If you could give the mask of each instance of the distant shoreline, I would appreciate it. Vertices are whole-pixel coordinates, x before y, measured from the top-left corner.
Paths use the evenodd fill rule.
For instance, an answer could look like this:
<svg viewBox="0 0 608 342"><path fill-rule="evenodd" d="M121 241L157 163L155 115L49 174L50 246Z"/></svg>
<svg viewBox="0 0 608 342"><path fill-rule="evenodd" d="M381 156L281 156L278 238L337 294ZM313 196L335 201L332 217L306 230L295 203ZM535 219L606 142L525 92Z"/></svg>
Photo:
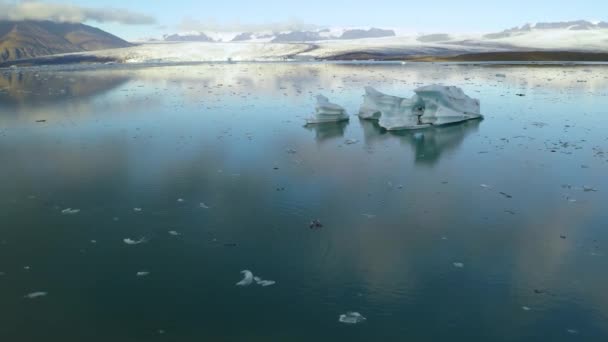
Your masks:
<svg viewBox="0 0 608 342"><path fill-rule="evenodd" d="M323 59L333 61L363 61L367 60L384 61L426 62L608 62L608 53L581 52L569 51L508 51L504 52L493 52L471 53L447 56L398 55L366 52L355 52L333 56Z"/></svg>
<svg viewBox="0 0 608 342"><path fill-rule="evenodd" d="M504 52L488 52L441 56L400 55L371 52L354 52L327 57L308 60L286 60L286 62L398 62L437 63L443 62L450 63L507 63L534 64L567 62L574 63L604 62L608 63L608 53L565 51L508 51ZM65 65L92 64L129 64L118 58L106 56L97 56L90 53L84 54L53 55L34 58L8 61L0 63L0 68ZM167 64L175 64L170 62L164 63L159 61L158 65ZM224 61L208 62L211 63L220 63ZM192 61L189 63L198 63L198 61ZM187 64L188 62L178 64ZM140 63L132 63L136 65Z"/></svg>

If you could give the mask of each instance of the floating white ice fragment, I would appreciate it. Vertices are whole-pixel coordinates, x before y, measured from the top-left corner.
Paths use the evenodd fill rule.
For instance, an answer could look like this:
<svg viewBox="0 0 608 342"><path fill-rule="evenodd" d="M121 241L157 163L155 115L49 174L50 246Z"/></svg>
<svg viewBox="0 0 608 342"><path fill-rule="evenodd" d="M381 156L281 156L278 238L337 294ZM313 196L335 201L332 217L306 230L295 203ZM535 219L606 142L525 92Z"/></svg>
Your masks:
<svg viewBox="0 0 608 342"><path fill-rule="evenodd" d="M140 208L133 208L133 211L137 212L141 212L143 210Z"/></svg>
<svg viewBox="0 0 608 342"><path fill-rule="evenodd" d="M206 205L207 204L201 202L199 205L200 208L206 209L210 209L210 207Z"/></svg>
<svg viewBox="0 0 608 342"><path fill-rule="evenodd" d="M244 275L244 278L235 285L240 286L248 286L252 284L254 280L258 286L259 285L263 287L271 286L276 284L276 282L271 280L264 280L260 277L256 276L254 276L252 272L248 270L244 270L240 272Z"/></svg>
<svg viewBox="0 0 608 342"><path fill-rule="evenodd" d="M421 122L425 124L440 125L454 123L474 119L481 118L479 100L471 98L465 94L461 88L453 86L430 85L416 89L415 92L420 98L424 104L424 113L421 118Z"/></svg>
<svg viewBox="0 0 608 342"><path fill-rule="evenodd" d="M454 267L459 268L463 268L464 266L464 264L460 262L454 262L453 265Z"/></svg>
<svg viewBox="0 0 608 342"><path fill-rule="evenodd" d="M253 273L251 271L247 270L244 270L240 272L244 275L244 278L235 285L240 286L250 286L254 279Z"/></svg>
<svg viewBox="0 0 608 342"><path fill-rule="evenodd" d="M254 279L256 283L257 284L262 286L263 287L271 286L272 285L276 284L276 282L271 280L264 280L261 278L256 276Z"/></svg>
<svg viewBox="0 0 608 342"><path fill-rule="evenodd" d="M33 299L41 297L47 296L47 294L49 293L40 291L41 292L33 292L28 294L24 296L24 298L31 299Z"/></svg>
<svg viewBox="0 0 608 342"><path fill-rule="evenodd" d="M74 215L80 212L80 210L78 209L67 208L63 210L60 212L64 215Z"/></svg>
<svg viewBox="0 0 608 342"><path fill-rule="evenodd" d="M345 121L349 119L348 115L343 107L333 103L329 102L328 98L322 95L316 95L317 104L315 108L315 112L313 116L306 119L307 124L314 124Z"/></svg>
<svg viewBox="0 0 608 342"><path fill-rule="evenodd" d="M348 312L345 314L341 314L339 317L339 322L347 324L357 324L366 321L366 318L359 313L357 312Z"/></svg>
<svg viewBox="0 0 608 342"><path fill-rule="evenodd" d="M415 89L416 94L411 98L403 98L384 94L370 87L365 88L364 102L359 112L359 116L363 119L378 119L380 126L388 130L420 129L433 125L441 125L481 118L479 100L468 97L460 88L452 86L432 85Z"/></svg>
<svg viewBox="0 0 608 342"><path fill-rule="evenodd" d="M177 236L181 235L179 232L175 231L171 230L173 231L169 231L168 233L173 236Z"/></svg>
<svg viewBox="0 0 608 342"><path fill-rule="evenodd" d="M128 238L123 239L123 242L129 245L135 245L147 242L147 239L144 237L143 237L138 240L135 240Z"/></svg>
<svg viewBox="0 0 608 342"><path fill-rule="evenodd" d="M136 273L137 278L138 277L142 277L146 276L150 274L150 272L146 271L140 271Z"/></svg>

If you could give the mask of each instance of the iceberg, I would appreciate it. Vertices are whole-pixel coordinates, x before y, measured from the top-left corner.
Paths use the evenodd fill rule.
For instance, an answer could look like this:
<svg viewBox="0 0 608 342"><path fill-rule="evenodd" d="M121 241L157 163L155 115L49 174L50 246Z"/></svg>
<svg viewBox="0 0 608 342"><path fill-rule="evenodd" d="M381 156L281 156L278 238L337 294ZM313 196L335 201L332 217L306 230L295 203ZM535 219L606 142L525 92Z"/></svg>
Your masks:
<svg viewBox="0 0 608 342"><path fill-rule="evenodd" d="M251 271L247 270L244 270L240 272L242 273L244 278L235 285L240 286L248 286L253 282L254 278L253 274Z"/></svg>
<svg viewBox="0 0 608 342"><path fill-rule="evenodd" d="M307 124L314 124L345 121L349 119L348 115L343 107L333 103L329 102L328 98L322 95L316 95L317 103L315 110L315 114L311 117L307 119Z"/></svg>
<svg viewBox="0 0 608 342"><path fill-rule="evenodd" d="M461 88L453 86L430 85L416 89L415 92L424 104L424 113L421 118L423 124L440 125L454 123L474 119L482 118L480 111L480 103L478 99L474 99L466 95Z"/></svg>
<svg viewBox="0 0 608 342"><path fill-rule="evenodd" d="M424 87L416 88L414 97L406 98L384 94L371 87L365 87L364 101L359 112L359 117L363 119L377 120L380 126L388 130L399 130L424 128L433 125L441 125L459 122L477 118L481 118L479 100L471 98L465 94L460 88L452 86L431 85Z"/></svg>
<svg viewBox="0 0 608 342"><path fill-rule="evenodd" d="M339 322L347 324L356 324L363 323L367 319L359 313L357 312L348 312L345 314L341 314L339 317Z"/></svg>

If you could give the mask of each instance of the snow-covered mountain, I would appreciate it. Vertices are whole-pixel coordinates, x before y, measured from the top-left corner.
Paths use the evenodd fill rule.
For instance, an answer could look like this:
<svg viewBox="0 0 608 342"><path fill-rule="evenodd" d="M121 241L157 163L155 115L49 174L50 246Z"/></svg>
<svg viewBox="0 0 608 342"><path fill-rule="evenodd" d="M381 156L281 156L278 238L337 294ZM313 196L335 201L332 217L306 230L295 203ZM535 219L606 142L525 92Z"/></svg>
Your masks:
<svg viewBox="0 0 608 342"><path fill-rule="evenodd" d="M396 35L395 30L375 28L346 28L320 29L312 31L305 31L299 30L276 32L266 31L268 32L189 32L167 35L163 37L163 41L192 41L215 42L274 42L278 43L295 42L309 42L329 40L345 40L374 38L391 37Z"/></svg>

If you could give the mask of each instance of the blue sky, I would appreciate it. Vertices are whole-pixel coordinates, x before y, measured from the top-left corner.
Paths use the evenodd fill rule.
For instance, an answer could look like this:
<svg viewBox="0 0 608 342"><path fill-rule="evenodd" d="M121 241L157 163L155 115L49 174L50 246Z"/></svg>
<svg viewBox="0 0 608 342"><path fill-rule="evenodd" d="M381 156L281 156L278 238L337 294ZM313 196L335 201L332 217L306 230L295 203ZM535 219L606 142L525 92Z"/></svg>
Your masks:
<svg viewBox="0 0 608 342"><path fill-rule="evenodd" d="M140 37L155 36L187 29L189 25L183 25L184 20L197 21L201 25L213 23L223 25L276 23L297 21L309 24L336 26L364 26L397 27L418 32L479 32L498 31L528 22L573 20L582 19L608 21L608 0L581 0L577 1L535 0L506 0L502 1L454 0L409 1L401 0L350 1L310 0L303 1L283 0L176 0L172 1L142 0L78 0L66 1L56 0L51 2L70 4L87 7L102 8L108 7L125 9L135 12L146 14L156 18L158 24L144 25L125 25L113 23L89 23L123 37L131 39Z"/></svg>

